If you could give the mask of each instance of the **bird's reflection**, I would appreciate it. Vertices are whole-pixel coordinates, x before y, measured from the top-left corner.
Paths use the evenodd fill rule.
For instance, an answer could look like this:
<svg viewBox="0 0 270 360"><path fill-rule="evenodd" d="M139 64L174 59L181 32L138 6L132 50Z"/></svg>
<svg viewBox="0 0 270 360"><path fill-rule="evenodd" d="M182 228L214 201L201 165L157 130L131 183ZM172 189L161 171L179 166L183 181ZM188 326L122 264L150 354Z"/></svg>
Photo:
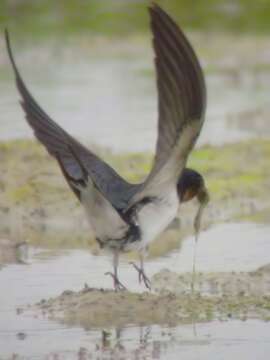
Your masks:
<svg viewBox="0 0 270 360"><path fill-rule="evenodd" d="M177 336L174 337L173 333L173 329L167 328L162 328L154 325L152 326L147 326L118 328L110 329L112 330L103 329L100 334L100 340L98 340L94 347L94 351L91 351L84 348L81 348L78 353L78 360L83 360L91 358L98 359L139 359L161 359L161 357L172 344L173 342L177 341Z"/></svg>

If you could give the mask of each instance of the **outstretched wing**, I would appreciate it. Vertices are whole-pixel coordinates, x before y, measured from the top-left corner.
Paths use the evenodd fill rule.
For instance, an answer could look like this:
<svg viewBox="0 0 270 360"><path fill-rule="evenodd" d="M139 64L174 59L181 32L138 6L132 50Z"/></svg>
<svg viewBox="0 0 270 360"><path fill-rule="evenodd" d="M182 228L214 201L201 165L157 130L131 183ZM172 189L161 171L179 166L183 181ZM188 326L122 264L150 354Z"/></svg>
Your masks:
<svg viewBox="0 0 270 360"><path fill-rule="evenodd" d="M25 112L27 121L34 131L35 136L46 148L51 155L56 158L61 166L62 171L72 189L80 200L80 194L77 189L70 180L71 178L78 182L83 178L82 168L69 150L73 148L82 163L95 184L107 200L117 209L122 209L126 204L126 197L134 191L132 186L121 177L106 163L72 137L57 124L42 110L28 90L21 76L15 63L10 44L7 30L5 33L8 52L11 63L15 74L17 87L22 98L21 104Z"/></svg>
<svg viewBox="0 0 270 360"><path fill-rule="evenodd" d="M61 156L57 156L58 163L62 171L68 182L80 199L88 215L88 219L99 243L102 248L108 240L114 239L117 242L125 237L128 230L129 226L121 211L118 211L111 203L101 192L92 179L80 158L80 154L76 152L76 148L69 144L70 153L80 170L82 175L80 179L75 179L67 172Z"/></svg>
<svg viewBox="0 0 270 360"><path fill-rule="evenodd" d="M158 136L156 148L156 153L152 169L144 184L130 201L130 205L146 196L158 195L162 189L168 188L171 184L175 184L185 166L188 155L192 149L200 133L203 124L206 105L206 91L204 77L198 60L189 42L183 33L173 20L158 6L154 4L149 9L151 20L151 26L153 34L153 44L155 52L155 61L157 77L158 101L158 109L159 113L158 124Z"/></svg>

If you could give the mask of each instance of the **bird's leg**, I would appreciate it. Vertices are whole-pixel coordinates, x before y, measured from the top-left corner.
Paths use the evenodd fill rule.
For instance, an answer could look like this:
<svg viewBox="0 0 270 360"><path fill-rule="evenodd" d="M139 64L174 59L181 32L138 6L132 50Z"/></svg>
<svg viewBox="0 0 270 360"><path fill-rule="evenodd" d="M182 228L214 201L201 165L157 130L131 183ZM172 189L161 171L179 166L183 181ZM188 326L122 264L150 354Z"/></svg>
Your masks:
<svg viewBox="0 0 270 360"><path fill-rule="evenodd" d="M114 287L115 291L127 290L126 289L126 287L119 281L118 274L119 255L119 252L116 250L115 249L113 256L113 264L114 272L106 272L105 275L110 275L113 279L114 283Z"/></svg>
<svg viewBox="0 0 270 360"><path fill-rule="evenodd" d="M151 290L151 284L150 280L146 275L144 269L144 260L145 256L144 252L140 252L140 267L133 262L130 263L134 266L133 267L138 271L139 281L140 284L143 281L147 289Z"/></svg>

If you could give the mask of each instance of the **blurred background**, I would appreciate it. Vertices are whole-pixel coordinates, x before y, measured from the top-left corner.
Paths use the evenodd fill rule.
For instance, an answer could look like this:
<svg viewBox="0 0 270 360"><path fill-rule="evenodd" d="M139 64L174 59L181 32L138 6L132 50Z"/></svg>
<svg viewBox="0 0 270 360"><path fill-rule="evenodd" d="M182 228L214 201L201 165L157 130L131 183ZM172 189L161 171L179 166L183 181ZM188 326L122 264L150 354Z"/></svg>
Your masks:
<svg viewBox="0 0 270 360"><path fill-rule="evenodd" d="M0 289L0 357L14 353L37 358L80 358L81 346L91 353L89 346L112 356L99 358L119 359L113 352L117 346L126 352L123 358L142 358L177 359L185 345L185 359L217 359L217 353L233 359L231 352L237 349L238 358L250 359L269 348L269 312L269 271L270 195L270 0L156 0L176 21L187 35L201 62L206 78L208 97L206 120L199 141L187 164L203 174L212 198L203 219L203 232L198 245L197 270L210 273L211 284L201 272L200 286L206 292L220 285L221 293L228 295L231 283L238 290L240 281L245 291L253 286L259 298L248 298L249 304L256 304L266 298L261 322L230 322L224 327L221 322L210 322L199 328L199 339L194 339L193 326L171 328L166 325L144 327L137 323L115 329L116 337L108 341L102 330L102 336L88 324L63 320L64 328L41 317L20 316L20 307L58 294L67 289L79 290L85 282L91 286L111 288L111 279L103 275L111 266L111 257L100 253L80 206L66 184L56 163L36 141L24 118L4 42L4 28L8 28L17 65L30 91L44 110L69 132L98 153L131 182L139 182L149 171L156 141L157 97L148 10L149 1L129 0L0 0ZM159 288L170 290L189 289L193 255L193 224L196 202L181 207L179 217L150 248L149 259L146 265L149 278L155 274ZM121 256L120 270L121 280L131 291L143 291L129 262L135 255ZM203 321L213 320L220 310L208 308ZM262 281L259 288L256 272L259 267ZM234 311L231 305L226 311L230 314ZM201 354L194 352L194 343ZM171 274L177 281L169 282ZM175 271L184 275L180 279ZM248 314L242 311L245 321Z"/></svg>
<svg viewBox="0 0 270 360"><path fill-rule="evenodd" d="M122 0L86 0L56 2L52 0L2 0L0 6L0 26L9 28L16 58L26 82L43 107L68 130L87 141L119 151L153 151L156 137L156 92L147 6L150 1ZM247 0L197 0L193 2L181 0L156 1L171 14L188 35L198 55L206 73L208 89L208 104L207 121L199 143L218 144L240 140L253 136L269 136L268 118L269 114L269 61L270 3L266 0L255 1ZM0 41L1 50L0 59L0 97L2 113L0 124L0 139L22 138L31 136L31 131L22 120L23 115L19 107L2 37ZM126 135L128 131L132 131L133 139L131 143Z"/></svg>
<svg viewBox="0 0 270 360"><path fill-rule="evenodd" d="M20 34L27 33L32 37L53 35L60 34L69 35L75 32L92 32L112 36L124 36L134 33L145 33L148 29L148 20L145 8L152 2L144 0L71 0L56 2L52 0L3 0L0 5L1 15L1 22L14 26L19 30ZM190 29L202 31L219 31L258 33L269 33L269 0L259 0L255 2L251 0L197 0L193 2L186 0L161 0L155 2L165 7L172 14L181 21L182 26Z"/></svg>

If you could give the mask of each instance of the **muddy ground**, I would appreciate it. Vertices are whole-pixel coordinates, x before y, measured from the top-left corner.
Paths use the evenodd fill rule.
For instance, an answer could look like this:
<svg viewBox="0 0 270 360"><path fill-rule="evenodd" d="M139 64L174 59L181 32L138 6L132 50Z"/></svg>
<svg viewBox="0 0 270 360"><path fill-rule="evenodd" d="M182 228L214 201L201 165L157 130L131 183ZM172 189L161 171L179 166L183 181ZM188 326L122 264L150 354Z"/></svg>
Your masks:
<svg viewBox="0 0 270 360"><path fill-rule="evenodd" d="M269 265L252 272L242 273L201 273L197 275L195 291L192 295L190 288L191 280L191 273L179 274L167 270L163 270L152 277L153 292L133 293L126 291L117 292L110 290L89 288L86 284L82 291L76 292L67 289L60 296L47 300L43 299L30 310L38 310L39 316L45 316L52 320L56 320L71 326L81 326L88 330L92 327L101 328L113 326L117 327L129 324L138 324L142 325L157 324L172 326L184 323L208 321L216 319L220 320L256 318L266 321L270 320L270 269Z"/></svg>

